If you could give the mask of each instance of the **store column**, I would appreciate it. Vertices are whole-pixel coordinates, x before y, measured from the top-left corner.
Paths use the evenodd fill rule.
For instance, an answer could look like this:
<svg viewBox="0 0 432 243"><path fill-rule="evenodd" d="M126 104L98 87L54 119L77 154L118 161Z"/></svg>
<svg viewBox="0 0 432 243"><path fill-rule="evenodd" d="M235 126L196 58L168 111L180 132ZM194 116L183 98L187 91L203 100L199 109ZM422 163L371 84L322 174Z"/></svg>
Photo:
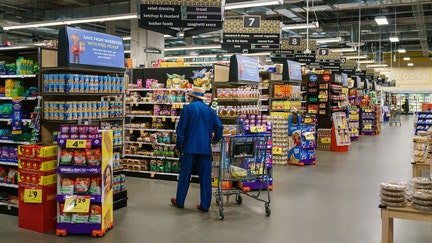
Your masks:
<svg viewBox="0 0 432 243"><path fill-rule="evenodd" d="M164 35L160 33L155 32L143 29L138 27L138 20L131 20L131 37L130 46L132 63L133 67L138 67L142 65L152 67L149 65L153 62L156 62L164 57ZM131 12L138 12L136 2L131 1Z"/></svg>

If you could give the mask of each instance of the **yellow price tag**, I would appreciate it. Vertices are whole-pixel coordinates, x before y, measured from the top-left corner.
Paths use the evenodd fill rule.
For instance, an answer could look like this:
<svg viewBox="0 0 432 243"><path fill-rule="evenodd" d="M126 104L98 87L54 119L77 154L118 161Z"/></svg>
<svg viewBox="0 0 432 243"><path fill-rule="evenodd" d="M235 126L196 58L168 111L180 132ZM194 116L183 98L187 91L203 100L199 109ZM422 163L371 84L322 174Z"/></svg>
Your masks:
<svg viewBox="0 0 432 243"><path fill-rule="evenodd" d="M365 128L366 129L371 130L372 129L372 125L368 124L364 126Z"/></svg>
<svg viewBox="0 0 432 243"><path fill-rule="evenodd" d="M165 122L166 121L166 117L162 117L162 122Z"/></svg>
<svg viewBox="0 0 432 243"><path fill-rule="evenodd" d="M318 95L319 100L320 99L324 99L327 98L327 95Z"/></svg>
<svg viewBox="0 0 432 243"><path fill-rule="evenodd" d="M25 189L24 192L24 202L27 203L42 203L42 189Z"/></svg>
<svg viewBox="0 0 432 243"><path fill-rule="evenodd" d="M153 171L150 175L151 178L154 178L155 177L155 173Z"/></svg>
<svg viewBox="0 0 432 243"><path fill-rule="evenodd" d="M82 140L84 139L79 140L69 139L66 142L66 148L87 148L87 140Z"/></svg>
<svg viewBox="0 0 432 243"><path fill-rule="evenodd" d="M91 198L90 196L69 196L71 197L66 197L64 207L64 212L71 213L88 213L89 211L90 204Z"/></svg>
<svg viewBox="0 0 432 243"><path fill-rule="evenodd" d="M260 126L251 126L250 129L251 133L258 133L265 132L264 127Z"/></svg>
<svg viewBox="0 0 432 243"><path fill-rule="evenodd" d="M331 138L327 138L329 137L325 138L321 138L321 143L326 144L332 143L331 142Z"/></svg>
<svg viewBox="0 0 432 243"><path fill-rule="evenodd" d="M283 152L283 148L281 147L273 147L272 150L273 155L282 155Z"/></svg>
<svg viewBox="0 0 432 243"><path fill-rule="evenodd" d="M308 142L309 141L315 140L315 137L313 133L309 132L307 133L305 133L305 138Z"/></svg>
<svg viewBox="0 0 432 243"><path fill-rule="evenodd" d="M304 121L304 123L312 123L312 118L305 118Z"/></svg>
<svg viewBox="0 0 432 243"><path fill-rule="evenodd" d="M317 112L317 110L309 110L308 113L311 114L316 114Z"/></svg>
<svg viewBox="0 0 432 243"><path fill-rule="evenodd" d="M129 134L133 134L134 132L131 128L129 131Z"/></svg>

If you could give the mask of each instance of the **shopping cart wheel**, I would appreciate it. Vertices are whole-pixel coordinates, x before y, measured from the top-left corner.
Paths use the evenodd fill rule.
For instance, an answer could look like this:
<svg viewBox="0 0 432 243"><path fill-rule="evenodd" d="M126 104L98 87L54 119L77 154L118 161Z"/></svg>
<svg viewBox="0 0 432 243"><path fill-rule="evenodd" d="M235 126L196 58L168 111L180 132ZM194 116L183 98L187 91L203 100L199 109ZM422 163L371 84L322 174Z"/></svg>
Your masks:
<svg viewBox="0 0 432 243"><path fill-rule="evenodd" d="M236 194L236 203L238 204L242 204L242 198L240 194Z"/></svg>
<svg viewBox="0 0 432 243"><path fill-rule="evenodd" d="M223 220L224 218L224 210L225 209L221 208L219 210L219 216L220 220Z"/></svg>
<svg viewBox="0 0 432 243"><path fill-rule="evenodd" d="M271 210L269 204L265 204L265 212L266 216L270 216L271 214Z"/></svg>

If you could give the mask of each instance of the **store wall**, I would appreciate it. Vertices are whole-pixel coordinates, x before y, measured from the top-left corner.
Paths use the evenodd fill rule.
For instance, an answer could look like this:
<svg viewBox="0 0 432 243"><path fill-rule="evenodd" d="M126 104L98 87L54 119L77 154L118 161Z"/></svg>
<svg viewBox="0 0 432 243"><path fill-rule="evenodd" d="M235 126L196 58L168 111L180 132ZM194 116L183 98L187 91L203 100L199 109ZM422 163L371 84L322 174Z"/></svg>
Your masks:
<svg viewBox="0 0 432 243"><path fill-rule="evenodd" d="M393 77L396 81L396 85L432 85L431 77L432 72L432 68L393 68Z"/></svg>

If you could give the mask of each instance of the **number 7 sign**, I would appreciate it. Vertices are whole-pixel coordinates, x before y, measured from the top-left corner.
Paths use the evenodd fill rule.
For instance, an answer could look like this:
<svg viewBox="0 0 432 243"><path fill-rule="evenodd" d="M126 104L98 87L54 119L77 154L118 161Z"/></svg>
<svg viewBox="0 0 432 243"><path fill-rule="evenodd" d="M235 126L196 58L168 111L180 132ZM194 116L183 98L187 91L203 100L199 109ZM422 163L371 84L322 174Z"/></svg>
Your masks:
<svg viewBox="0 0 432 243"><path fill-rule="evenodd" d="M260 28L261 26L261 16L243 16L243 27L246 28Z"/></svg>

